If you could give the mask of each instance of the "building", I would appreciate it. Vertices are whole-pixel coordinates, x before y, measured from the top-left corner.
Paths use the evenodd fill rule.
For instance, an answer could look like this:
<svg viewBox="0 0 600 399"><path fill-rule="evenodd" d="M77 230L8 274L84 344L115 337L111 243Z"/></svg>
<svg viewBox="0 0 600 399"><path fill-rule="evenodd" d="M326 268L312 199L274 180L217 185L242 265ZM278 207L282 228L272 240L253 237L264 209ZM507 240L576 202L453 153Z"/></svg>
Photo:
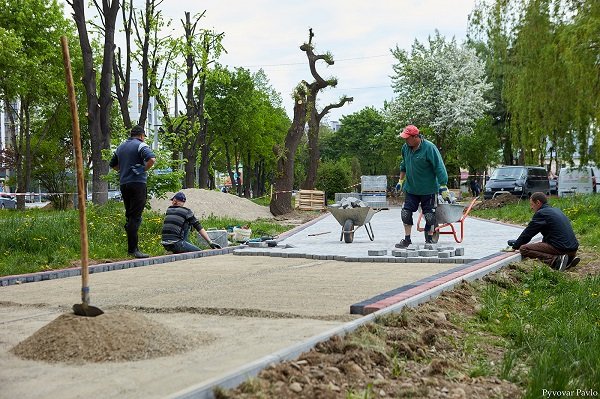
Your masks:
<svg viewBox="0 0 600 399"><path fill-rule="evenodd" d="M151 96L148 106L146 123L144 127L146 131L149 143L153 150L158 149L159 145L158 135L158 131L162 125L155 98ZM132 123L137 123L140 117L143 99L143 86L141 81L133 78L130 83L130 87L129 112Z"/></svg>

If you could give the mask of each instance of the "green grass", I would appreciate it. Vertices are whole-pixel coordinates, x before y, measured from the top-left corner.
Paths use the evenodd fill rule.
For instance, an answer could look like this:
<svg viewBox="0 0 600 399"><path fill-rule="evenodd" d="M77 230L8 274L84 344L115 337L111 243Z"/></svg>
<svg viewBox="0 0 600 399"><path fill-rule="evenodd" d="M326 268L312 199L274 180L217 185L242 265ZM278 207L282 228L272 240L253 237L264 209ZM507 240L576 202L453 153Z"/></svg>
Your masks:
<svg viewBox="0 0 600 399"><path fill-rule="evenodd" d="M37 209L30 209L25 211L0 210L0 228L3 233L0 242L0 276L15 275L62 268L70 266L72 262L80 259L80 239L78 210L62 211L49 211ZM112 201L102 206L89 205L86 210L87 217L90 260L115 260L127 258L126 236L123 226L125 222L124 212L122 203ZM139 233L141 249L153 256L162 255L167 253L160 243L163 215L152 211L144 211L142 224ZM201 221L205 229L213 228L224 229L229 226L249 226L252 230L252 237L277 235L290 229L292 226L282 226L266 220L248 221L226 218L210 217ZM192 241L196 240L198 234L190 234Z"/></svg>
<svg viewBox="0 0 600 399"><path fill-rule="evenodd" d="M574 390L595 387L600 379L600 305L600 276L588 277L582 280L577 280L537 262L533 270L527 273L519 272L523 281L507 289L501 289L494 285L487 285L482 296L483 307L479 315L481 328L508 339L509 347L500 366L501 376L518 381L520 372L514 369L519 362L524 362L530 371L524 379L527 398L539 398L542 394L542 389L551 390Z"/></svg>

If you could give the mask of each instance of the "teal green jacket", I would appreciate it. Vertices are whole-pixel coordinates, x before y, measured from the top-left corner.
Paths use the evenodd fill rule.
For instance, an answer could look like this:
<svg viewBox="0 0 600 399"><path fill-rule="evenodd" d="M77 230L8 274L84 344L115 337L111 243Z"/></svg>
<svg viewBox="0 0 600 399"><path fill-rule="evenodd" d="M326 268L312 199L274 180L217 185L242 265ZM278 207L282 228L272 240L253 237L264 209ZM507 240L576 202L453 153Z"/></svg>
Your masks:
<svg viewBox="0 0 600 399"><path fill-rule="evenodd" d="M426 195L438 193L439 185L447 185L448 177L446 169L440 153L436 146L428 140L422 138L421 143L418 149L414 151L405 143L402 148L402 161L400 165L400 171L406 173L403 189L405 192L416 195Z"/></svg>

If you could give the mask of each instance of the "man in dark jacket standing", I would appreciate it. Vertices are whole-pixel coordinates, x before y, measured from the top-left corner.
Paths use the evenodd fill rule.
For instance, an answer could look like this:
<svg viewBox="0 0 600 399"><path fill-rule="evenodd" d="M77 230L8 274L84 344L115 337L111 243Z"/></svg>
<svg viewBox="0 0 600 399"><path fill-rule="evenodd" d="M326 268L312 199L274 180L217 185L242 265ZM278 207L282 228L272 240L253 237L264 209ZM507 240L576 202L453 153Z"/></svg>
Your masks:
<svg viewBox="0 0 600 399"><path fill-rule="evenodd" d="M167 210L162 230L162 238L161 242L165 249L174 253L181 253L198 251L202 250L187 240L191 227L197 230L202 237L207 241L212 249L220 249L221 247L217 244L212 242L211 239L194 214L192 210L184 206L187 198L183 192L178 192L171 198L172 204Z"/></svg>
<svg viewBox="0 0 600 399"><path fill-rule="evenodd" d="M120 184L120 189L124 203L126 220L125 229L127 234L128 250L128 254L137 258L146 258L149 256L138 249L138 231L142 221L142 213L145 207L147 196L147 171L155 164L155 155L150 148L145 142L145 132L142 126L137 126L131 128L130 137L117 148L109 164L109 166L119 172Z"/></svg>
<svg viewBox="0 0 600 399"><path fill-rule="evenodd" d="M556 270L563 271L578 264L580 260L576 255L579 244L572 228L570 221L562 211L549 205L545 193L535 192L530 196L530 207L535 213L526 228L516 240L508 242L515 250L519 250L524 257L539 259ZM543 237L542 242L529 243L534 236L541 232Z"/></svg>

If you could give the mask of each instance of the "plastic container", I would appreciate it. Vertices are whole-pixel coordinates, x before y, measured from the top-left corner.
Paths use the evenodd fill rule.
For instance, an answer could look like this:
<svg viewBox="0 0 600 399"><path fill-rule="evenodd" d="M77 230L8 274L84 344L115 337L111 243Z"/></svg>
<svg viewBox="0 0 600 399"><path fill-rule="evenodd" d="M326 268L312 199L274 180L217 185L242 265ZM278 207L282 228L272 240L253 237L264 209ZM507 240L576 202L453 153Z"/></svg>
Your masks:
<svg viewBox="0 0 600 399"><path fill-rule="evenodd" d="M207 230L207 233L211 240L215 243L221 246L221 248L224 248L228 246L228 237L227 230ZM200 235L199 237L199 242L204 245L208 246L208 244Z"/></svg>
<svg viewBox="0 0 600 399"><path fill-rule="evenodd" d="M244 242L250 239L252 231L251 229L247 229L235 227L233 229L233 233L232 240L238 242Z"/></svg>

